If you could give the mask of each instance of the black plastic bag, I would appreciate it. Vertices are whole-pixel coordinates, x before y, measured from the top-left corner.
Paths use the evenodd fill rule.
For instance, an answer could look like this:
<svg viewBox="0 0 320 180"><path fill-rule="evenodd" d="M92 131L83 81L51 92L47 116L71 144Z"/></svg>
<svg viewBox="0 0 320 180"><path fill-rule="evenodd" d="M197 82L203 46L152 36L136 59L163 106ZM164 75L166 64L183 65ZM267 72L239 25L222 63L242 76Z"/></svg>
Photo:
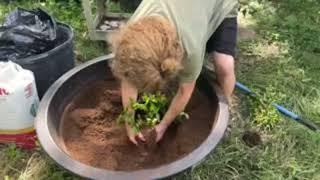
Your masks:
<svg viewBox="0 0 320 180"><path fill-rule="evenodd" d="M15 60L42 53L54 48L56 43L55 44L56 36L56 23L54 19L44 11L40 9L27 10L22 8L18 8L9 14L6 18L4 24L0 28L0 61Z"/></svg>

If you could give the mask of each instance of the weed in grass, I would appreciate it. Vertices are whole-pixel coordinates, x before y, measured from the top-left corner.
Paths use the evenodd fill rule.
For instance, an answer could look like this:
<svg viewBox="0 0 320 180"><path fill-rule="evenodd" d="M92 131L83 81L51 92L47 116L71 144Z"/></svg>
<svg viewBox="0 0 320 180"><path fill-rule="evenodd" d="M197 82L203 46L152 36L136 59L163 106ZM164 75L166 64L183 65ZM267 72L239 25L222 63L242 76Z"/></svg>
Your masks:
<svg viewBox="0 0 320 180"><path fill-rule="evenodd" d="M249 106L251 110L252 116L254 123L256 123L258 127L270 129L274 127L278 124L281 119L281 117L278 111L274 107L271 103L282 102L286 95L280 93L273 87L275 86L269 86L267 87L266 87L264 92L259 91L255 92L257 93L257 97L255 98L250 98L249 103L250 101Z"/></svg>

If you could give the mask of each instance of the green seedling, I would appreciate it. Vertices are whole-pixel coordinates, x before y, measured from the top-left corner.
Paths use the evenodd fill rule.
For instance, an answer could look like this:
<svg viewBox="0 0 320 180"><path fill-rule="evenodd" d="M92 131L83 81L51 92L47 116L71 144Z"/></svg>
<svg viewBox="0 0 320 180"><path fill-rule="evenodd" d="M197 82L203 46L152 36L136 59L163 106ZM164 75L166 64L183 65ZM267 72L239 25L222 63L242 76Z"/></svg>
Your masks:
<svg viewBox="0 0 320 180"><path fill-rule="evenodd" d="M140 132L142 129L147 128L152 128L158 124L159 124L163 117L169 107L169 102L166 96L158 92L156 94L146 93L142 94L142 95L138 100L137 102L131 100L129 107L131 108L125 108L116 121L120 124L128 123L129 126L136 132ZM187 113L183 112L177 117L177 122L181 122L184 119L188 119L189 117ZM129 109L133 109L130 112Z"/></svg>

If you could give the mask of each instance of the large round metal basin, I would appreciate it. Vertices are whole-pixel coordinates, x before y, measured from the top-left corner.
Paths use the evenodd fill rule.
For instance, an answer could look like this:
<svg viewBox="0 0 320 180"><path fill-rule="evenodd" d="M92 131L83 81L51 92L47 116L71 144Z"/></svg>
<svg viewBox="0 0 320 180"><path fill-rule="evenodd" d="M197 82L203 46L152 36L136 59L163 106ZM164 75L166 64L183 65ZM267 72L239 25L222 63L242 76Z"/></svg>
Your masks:
<svg viewBox="0 0 320 180"><path fill-rule="evenodd" d="M35 124L37 134L41 145L48 155L58 164L64 168L80 176L91 179L129 180L140 179L159 179L169 177L185 170L201 162L217 145L223 136L227 126L229 114L227 105L225 99L217 88L213 88L207 80L202 75L198 80L197 85L209 99L216 103L216 109L211 109L216 112L214 117L212 117L213 124L212 129L209 135L194 151L180 159L170 163L155 168L132 171L114 171L93 167L82 163L69 156L64 149L62 140L59 134L59 128L61 121L63 112L66 106L77 93L87 84L92 81L114 78L109 68L108 63L112 59L113 55L107 55L87 62L74 68L66 73L53 84L46 93L41 102Z"/></svg>

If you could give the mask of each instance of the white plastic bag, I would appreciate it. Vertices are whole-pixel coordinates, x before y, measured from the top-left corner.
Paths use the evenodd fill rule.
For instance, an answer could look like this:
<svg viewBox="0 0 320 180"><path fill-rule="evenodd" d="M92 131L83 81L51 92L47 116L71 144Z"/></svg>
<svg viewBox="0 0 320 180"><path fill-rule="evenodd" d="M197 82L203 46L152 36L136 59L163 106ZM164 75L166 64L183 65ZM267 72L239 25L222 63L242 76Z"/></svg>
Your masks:
<svg viewBox="0 0 320 180"><path fill-rule="evenodd" d="M24 69L20 66L10 61L8 62L0 62L0 143L15 143L18 145L25 147L29 147L34 146L35 137L34 128L34 120L39 102L39 99L37 94L34 76L32 72Z"/></svg>

